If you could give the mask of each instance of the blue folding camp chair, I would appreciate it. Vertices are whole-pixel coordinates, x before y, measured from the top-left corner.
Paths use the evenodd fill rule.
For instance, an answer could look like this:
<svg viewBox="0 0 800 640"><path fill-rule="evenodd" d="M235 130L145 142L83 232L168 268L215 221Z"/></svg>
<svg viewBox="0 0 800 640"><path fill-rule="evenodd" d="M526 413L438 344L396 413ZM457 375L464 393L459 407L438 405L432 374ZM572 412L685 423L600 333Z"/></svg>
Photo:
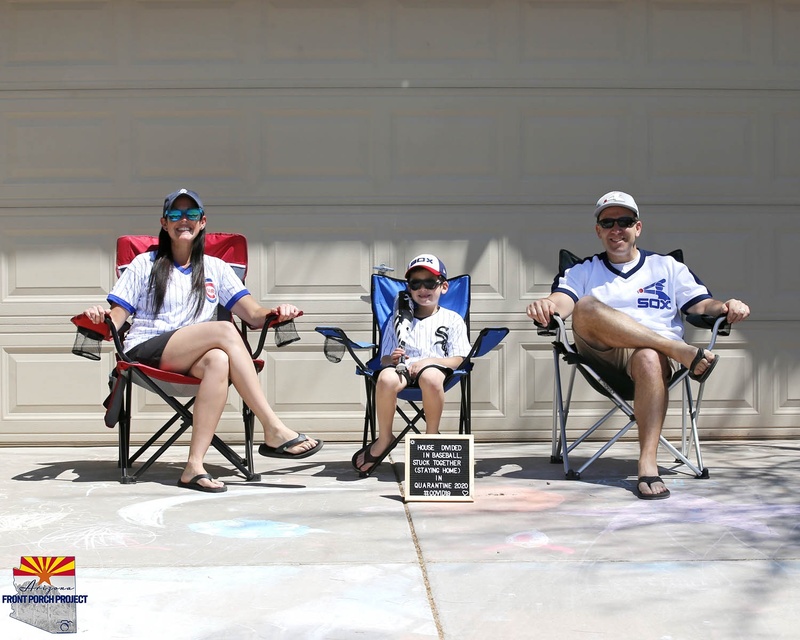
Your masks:
<svg viewBox="0 0 800 640"><path fill-rule="evenodd" d="M566 479L580 479L582 473L636 424L634 408L630 403L634 396L634 386L631 379L591 364L579 354L568 338L568 327L564 320L556 314L548 327L537 325L537 333L542 336L553 336L554 384L554 400L551 463L563 463ZM681 436L680 448L675 447L662 433L659 444L674 457L676 463L684 464L698 478L709 478L709 471L703 465L698 429L698 420L705 382L700 384L695 397L690 381L689 371L681 365L672 376L668 386L670 391L678 386L682 387ZM593 389L610 400L613 404L609 411L588 428L581 428L568 432L568 421L576 371L580 373ZM577 468L573 467L570 456L574 449L583 444L619 410L627 417L627 423L620 428ZM712 350L718 337L730 335L730 327L725 316L689 315L683 319L694 326L711 332L709 343L703 348ZM559 273L583 260L563 248L559 255ZM562 383L561 359L568 365L569 372L566 392ZM675 250L668 254L683 263L682 250ZM693 454L694 462L689 456Z"/></svg>
<svg viewBox="0 0 800 640"><path fill-rule="evenodd" d="M332 326L318 326L315 330L325 337L325 353L330 361L339 362L346 349L356 364L356 374L365 378L366 401L362 445L365 447L377 438L375 395L377 374L381 370L380 359L380 345L382 337L393 330L392 317L395 299L400 291L406 290L406 281L375 273L371 278L372 342L368 343L352 341L341 328ZM483 328L477 336L468 355L445 384L445 392L459 384L461 391L459 421L459 434L471 434L471 373L474 365L473 360L483 356L499 345L508 333L508 328ZM370 475L410 430L420 434L417 424L425 419L421 390L417 388L405 388L398 396L398 400L404 400L410 408L408 414L398 402L396 413L403 419L405 426L389 447L367 472L358 472L362 478ZM456 312L464 318L469 333L470 327L469 315L471 295L469 274L448 278L449 290L440 298L440 305ZM357 350L371 349L371 357L366 363L356 354Z"/></svg>

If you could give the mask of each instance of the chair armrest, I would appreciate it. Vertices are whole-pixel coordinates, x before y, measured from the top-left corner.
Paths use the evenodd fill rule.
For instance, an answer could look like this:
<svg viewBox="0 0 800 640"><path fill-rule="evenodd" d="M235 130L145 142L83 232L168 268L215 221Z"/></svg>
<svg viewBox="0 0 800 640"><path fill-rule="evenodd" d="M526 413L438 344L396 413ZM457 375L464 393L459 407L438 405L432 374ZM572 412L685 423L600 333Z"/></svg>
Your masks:
<svg viewBox="0 0 800 640"><path fill-rule="evenodd" d="M264 347L267 335L270 329L275 328L277 337L277 328L294 321L290 320L279 322L277 314L270 314L265 319L265 321L261 329L256 349L252 353L252 358L257 358L262 351ZM303 311L299 311L297 318L303 315ZM299 338L295 338L296 342Z"/></svg>
<svg viewBox="0 0 800 640"><path fill-rule="evenodd" d="M687 314L685 320L690 324L698 328L711 330L715 335L724 336L730 335L731 329L731 325L726 320L726 315L721 315L717 316L701 314Z"/></svg>
<svg viewBox="0 0 800 640"><path fill-rule="evenodd" d="M100 341L110 341L114 343L118 358L125 361L132 361L124 353L122 339L110 316L107 315L102 323L97 324L93 323L83 314L78 314L70 319L80 332L92 339ZM130 326L127 322L123 326L123 330Z"/></svg>
<svg viewBox="0 0 800 640"><path fill-rule="evenodd" d="M465 363L471 361L472 359L481 357L487 354L503 341L509 332L509 329L505 327L488 327L481 330L474 343L470 351L462 363L459 368L463 367Z"/></svg>
<svg viewBox="0 0 800 640"><path fill-rule="evenodd" d="M555 313L551 316L549 324L545 326L535 321L534 324L537 329L537 334L541 336L556 336L559 334L559 330L564 330L564 325L558 313Z"/></svg>

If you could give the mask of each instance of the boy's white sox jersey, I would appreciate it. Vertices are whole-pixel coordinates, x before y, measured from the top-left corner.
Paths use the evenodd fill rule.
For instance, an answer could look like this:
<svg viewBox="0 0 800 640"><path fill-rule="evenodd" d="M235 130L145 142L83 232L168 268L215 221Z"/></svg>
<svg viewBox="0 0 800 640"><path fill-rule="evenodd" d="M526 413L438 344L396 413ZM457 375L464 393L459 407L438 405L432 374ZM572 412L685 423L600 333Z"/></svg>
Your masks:
<svg viewBox="0 0 800 640"><path fill-rule="evenodd" d="M683 338L683 327L679 317L679 310L684 312L698 302L712 297L709 290L684 264L671 257L639 249L639 260L623 272L609 261L605 252L586 259L560 273L554 280L552 291L565 293L575 301L585 296L593 296L605 304L623 312L662 336L677 340Z"/></svg>
<svg viewBox="0 0 800 640"><path fill-rule="evenodd" d="M204 304L198 316L194 317L195 299L191 295L192 268L173 266L161 310L156 317L153 312L152 301L148 286L156 252L148 252L137 256L122 274L108 296L108 302L122 307L134 315L131 327L126 336L124 350L128 351L135 346L165 332L201 322L213 320L219 303L229 310L244 296L249 292L230 266L224 261L212 256L204 256L205 286Z"/></svg>
<svg viewBox="0 0 800 640"><path fill-rule="evenodd" d="M414 318L411 329L405 348L406 359L408 363L427 358L442 358L455 356L466 357L471 349L464 320L458 313L440 306L437 311L430 316L422 319ZM382 335L381 350L381 357L390 355L398 347L398 340L392 326L392 318L389 318Z"/></svg>

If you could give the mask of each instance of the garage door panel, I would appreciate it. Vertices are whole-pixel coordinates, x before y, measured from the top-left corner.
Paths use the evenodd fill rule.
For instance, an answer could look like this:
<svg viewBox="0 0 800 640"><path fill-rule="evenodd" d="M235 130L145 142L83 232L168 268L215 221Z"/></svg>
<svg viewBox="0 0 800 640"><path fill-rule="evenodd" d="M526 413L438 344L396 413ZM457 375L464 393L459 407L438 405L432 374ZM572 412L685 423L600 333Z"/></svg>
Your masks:
<svg viewBox="0 0 800 640"><path fill-rule="evenodd" d="M800 66L800 41L797 37L797 33L800 33L800 3L793 1L779 1L774 3L773 24L769 26L774 30L774 37L773 56L777 67L785 67L789 70L797 70Z"/></svg>
<svg viewBox="0 0 800 640"><path fill-rule="evenodd" d="M772 130L773 134L772 159L773 165L771 175L777 187L782 191L795 188L798 174L800 176L800 153L797 142L800 138L800 114L796 111L776 112L772 118Z"/></svg>
<svg viewBox="0 0 800 640"><path fill-rule="evenodd" d="M53 2L37 0L19 0L3 3L4 32L10 36L6 41L7 63L16 67L39 69L43 67L57 68L75 67L111 66L119 63L115 34L115 25L118 12L111 1L85 1L81 0ZM87 37L87 25L91 25L92 37Z"/></svg>
<svg viewBox="0 0 800 640"><path fill-rule="evenodd" d="M25 186L45 184L51 189L57 189L60 183L100 183L113 184L117 167L118 155L115 143L114 117L111 112L79 108L75 111L71 108L44 110L32 100L31 111L2 113L7 163L4 179L5 183Z"/></svg>
<svg viewBox="0 0 800 640"><path fill-rule="evenodd" d="M165 2L142 0L130 2L130 63L152 65L168 64L179 65L189 63L203 65L219 63L240 62L244 60L244 45L247 33L241 13L249 9L245 3L228 0L206 0L188 3L184 0Z"/></svg>
<svg viewBox="0 0 800 640"><path fill-rule="evenodd" d="M648 37L649 58L656 65L683 65L695 63L704 66L727 66L749 62L755 40L753 32L756 26L752 18L751 2L711 1L699 2L657 1L648 3Z"/></svg>
<svg viewBox="0 0 800 640"><path fill-rule="evenodd" d="M328 61L356 63L370 63L372 14L370 2L359 0L330 2L322 0L302 2L294 0L271 0L262 4L260 25L264 38L261 58L264 63L296 64L321 63Z"/></svg>
<svg viewBox="0 0 800 640"><path fill-rule="evenodd" d="M240 121L242 111L234 110L195 109L192 101L182 98L163 105L160 110L137 109L130 114L132 179L139 183L152 181L181 180L185 178L187 164L191 165L192 179L196 181L213 182L239 182L248 176L248 159L245 129Z"/></svg>
<svg viewBox="0 0 800 640"><path fill-rule="evenodd" d="M775 379L771 401L775 414L797 421L800 416L800 341L796 332L791 332L782 327L775 327L777 351L774 355L774 375Z"/></svg>
<svg viewBox="0 0 800 640"><path fill-rule="evenodd" d="M357 239L357 229L337 229L317 230L309 239L308 228L273 227L264 233L270 239L259 256L261 270L259 297L263 300L285 299L289 297L296 299L354 300L369 294L370 287L369 280L375 256L368 243Z"/></svg>
<svg viewBox="0 0 800 640"><path fill-rule="evenodd" d="M631 104L621 100L595 100L587 97L579 99L552 101L552 107L543 105L541 109L524 109L520 118L522 157L519 165L523 182L533 181L528 187L550 185L550 189L565 190L577 180L617 182L627 178L633 163L631 142L634 133Z"/></svg>
<svg viewBox="0 0 800 640"><path fill-rule="evenodd" d="M328 108L309 109L304 108L264 111L260 113L262 131L261 150L263 161L261 175L265 181L307 189L310 182L336 182L345 184L349 189L362 189L369 186L374 139L371 112L361 109L340 109L334 103Z"/></svg>
<svg viewBox="0 0 800 640"><path fill-rule="evenodd" d="M503 36L499 28L500 3L480 0L441 0L435 3L422 0L390 0L391 32L391 60L405 62L424 62L494 60L499 39Z"/></svg>
<svg viewBox="0 0 800 640"><path fill-rule="evenodd" d="M527 0L520 3L520 16L518 34L522 62L543 66L545 70L551 65L557 68L569 60L574 66L588 65L601 69L605 66L611 74L620 64L624 65L630 54L632 45L630 36L635 18L626 2L622 2L548 1Z"/></svg>
<svg viewBox="0 0 800 640"><path fill-rule="evenodd" d="M72 304L77 312L99 299L104 299L111 286L113 270L113 255L109 255L108 248L113 247L116 235L106 229L99 229L81 225L75 217L56 220L48 216L35 217L14 222L9 220L0 241L0 262L3 266L0 276L0 289L2 296L0 303L0 317L32 315L43 318L67 311ZM70 220L79 224L69 225Z"/></svg>
<svg viewBox="0 0 800 640"><path fill-rule="evenodd" d="M759 232L746 220L731 220L729 216L697 211L693 214L687 211L652 209L643 214L643 225L647 225L649 220L658 217L669 218L670 225L661 224L652 230L644 226L641 246L661 252L666 252L675 249L682 249L686 263L718 298L727 299L734 297L750 301L757 299L759 286L764 286L757 279L756 258L751 249L754 234ZM692 230L691 234L686 233L687 228ZM715 251L708 250L713 246ZM728 260L721 256L729 256Z"/></svg>
<svg viewBox="0 0 800 640"><path fill-rule="evenodd" d="M649 179L656 185L668 183L672 187L677 180L694 190L700 183L708 191L709 182L717 184L710 188L720 191L723 184L738 185L738 189L752 188L755 180L754 151L755 113L731 112L725 107L713 112L706 106L706 113L680 108L670 112L659 109L650 111L648 115L649 151L648 155Z"/></svg>

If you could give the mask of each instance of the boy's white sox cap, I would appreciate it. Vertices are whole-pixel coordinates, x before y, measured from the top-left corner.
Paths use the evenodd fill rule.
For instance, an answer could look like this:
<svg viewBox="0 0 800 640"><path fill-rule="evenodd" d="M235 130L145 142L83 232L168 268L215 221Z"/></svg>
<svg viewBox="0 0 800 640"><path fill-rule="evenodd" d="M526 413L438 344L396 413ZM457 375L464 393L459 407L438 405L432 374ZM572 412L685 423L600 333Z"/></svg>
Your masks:
<svg viewBox="0 0 800 640"><path fill-rule="evenodd" d="M611 191L600 198L597 202L594 214L596 219L605 208L613 206L619 206L627 208L631 210L639 217L639 212L638 207L633 197L625 192L617 191Z"/></svg>
<svg viewBox="0 0 800 640"><path fill-rule="evenodd" d="M444 263L438 258L431 254L421 254L412 259L408 265L405 276L407 278L410 271L416 268L423 268L435 275L440 276L445 279L447 278L447 272Z"/></svg>

